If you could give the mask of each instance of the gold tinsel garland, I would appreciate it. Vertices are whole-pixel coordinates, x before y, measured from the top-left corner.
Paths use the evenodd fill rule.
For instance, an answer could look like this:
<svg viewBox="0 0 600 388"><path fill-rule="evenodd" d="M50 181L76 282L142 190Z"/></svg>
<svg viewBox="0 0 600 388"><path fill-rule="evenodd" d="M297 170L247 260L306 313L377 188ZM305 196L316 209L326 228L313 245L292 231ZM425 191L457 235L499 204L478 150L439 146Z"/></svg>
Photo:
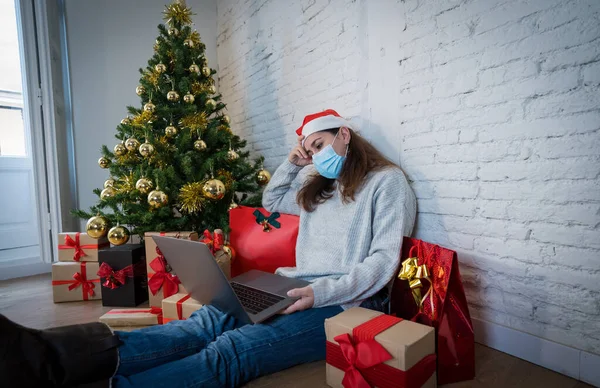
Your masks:
<svg viewBox="0 0 600 388"><path fill-rule="evenodd" d="M138 156L137 151L129 151L124 154L124 155L120 156L116 156L115 158L118 164L135 164L139 163L141 159L139 155Z"/></svg>
<svg viewBox="0 0 600 388"><path fill-rule="evenodd" d="M158 142L165 151L169 152L173 152L177 151L177 147L173 144L170 143L171 139L165 135L159 137Z"/></svg>
<svg viewBox="0 0 600 388"><path fill-rule="evenodd" d="M209 86L200 82L196 81L194 82L193 82L191 86L191 90L194 95L198 95L207 91Z"/></svg>
<svg viewBox="0 0 600 388"><path fill-rule="evenodd" d="M179 202L181 205L181 211L189 213L195 213L199 212L202 208L203 204L205 200L203 192L203 188L204 182L193 182L185 185L180 189L179 194Z"/></svg>
<svg viewBox="0 0 600 388"><path fill-rule="evenodd" d="M163 18L167 23L173 26L174 22L178 22L182 25L193 23L192 22L191 16L195 14L191 10L191 9L181 4L177 3L172 3L174 4L167 5L165 9Z"/></svg>
<svg viewBox="0 0 600 388"><path fill-rule="evenodd" d="M224 184L227 192L229 192L231 189L233 185L234 181L233 175L228 171L224 169L220 169L217 171L217 175Z"/></svg>
<svg viewBox="0 0 600 388"><path fill-rule="evenodd" d="M175 61L175 54L173 50L169 50L167 53L167 55L169 59L169 64L174 65Z"/></svg>
<svg viewBox="0 0 600 388"><path fill-rule="evenodd" d="M153 121L155 118L152 112L147 111L143 111L143 112L131 118L131 125L141 127L145 126L148 122Z"/></svg>
<svg viewBox="0 0 600 388"><path fill-rule="evenodd" d="M115 188L118 194L127 194L134 190L136 181L132 171L131 173L130 171L129 175L124 176L119 179L115 184Z"/></svg>
<svg viewBox="0 0 600 388"><path fill-rule="evenodd" d="M193 42L195 47L202 47L200 46L204 44L201 41L200 34L195 30L189 35L189 39Z"/></svg>
<svg viewBox="0 0 600 388"><path fill-rule="evenodd" d="M160 80L161 74L162 73L160 73L153 69L154 70L149 70L145 72L144 77L147 81L151 83L155 88L157 87Z"/></svg>
<svg viewBox="0 0 600 388"><path fill-rule="evenodd" d="M189 128L193 130L205 128L208 122L206 112L198 112L184 117L179 121L180 126Z"/></svg>

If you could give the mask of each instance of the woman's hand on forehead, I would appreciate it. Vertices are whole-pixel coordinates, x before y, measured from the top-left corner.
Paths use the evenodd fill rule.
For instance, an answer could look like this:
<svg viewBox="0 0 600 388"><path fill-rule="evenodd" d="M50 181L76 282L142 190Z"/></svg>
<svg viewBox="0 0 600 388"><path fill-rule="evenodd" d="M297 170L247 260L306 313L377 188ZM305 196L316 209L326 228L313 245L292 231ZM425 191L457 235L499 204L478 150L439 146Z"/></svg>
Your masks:
<svg viewBox="0 0 600 388"><path fill-rule="evenodd" d="M302 145L302 141L304 140L304 136L298 136L298 145L293 148L288 157L288 160L292 163L298 166L302 166L303 167L312 163L312 159L306 150Z"/></svg>

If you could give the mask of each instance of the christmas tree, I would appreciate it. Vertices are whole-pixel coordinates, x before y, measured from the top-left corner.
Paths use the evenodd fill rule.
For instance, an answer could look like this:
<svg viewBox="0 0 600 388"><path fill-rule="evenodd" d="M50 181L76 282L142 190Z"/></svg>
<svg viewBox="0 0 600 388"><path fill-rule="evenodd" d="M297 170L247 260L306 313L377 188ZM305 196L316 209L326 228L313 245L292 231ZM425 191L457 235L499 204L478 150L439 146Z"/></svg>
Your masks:
<svg viewBox="0 0 600 388"><path fill-rule="evenodd" d="M88 220L87 231L90 236L98 238L107 234L112 243L117 244L127 242L129 233L141 235L148 231L211 230L217 228L228 230L228 210L239 203L250 206L260 206L262 194L260 189L270 180L270 174L262 168L263 158L249 160L249 152L243 150L247 142L231 132L229 116L224 114L225 105L216 91L213 78L216 71L208 67L204 46L197 31L191 27L193 13L183 2L178 1L165 7L164 16L165 23L158 26L160 33L154 45L154 54L145 69L140 69L141 77L135 92L141 99L141 108L127 107L129 114L117 127L117 143L112 150L103 144L99 166L110 171L110 176L104 183L104 187L93 191L100 199L89 211L75 210L74 215Z"/></svg>

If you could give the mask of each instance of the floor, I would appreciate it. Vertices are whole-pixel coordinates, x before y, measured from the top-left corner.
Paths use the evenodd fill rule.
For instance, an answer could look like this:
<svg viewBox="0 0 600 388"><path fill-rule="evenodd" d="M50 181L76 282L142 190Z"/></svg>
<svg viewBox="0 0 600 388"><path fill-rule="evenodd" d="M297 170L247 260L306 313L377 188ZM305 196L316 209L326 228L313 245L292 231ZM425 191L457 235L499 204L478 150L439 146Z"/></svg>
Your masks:
<svg viewBox="0 0 600 388"><path fill-rule="evenodd" d="M101 306L101 301L53 304L49 274L29 277L0 282L0 313L26 326L37 328L44 328L69 324L92 322L111 308ZM526 387L561 388L583 388L592 386L476 343L476 380L448 385L444 387L451 388ZM309 387L313 388L326 387L324 361L295 367L251 382L245 387L252 388L292 388Z"/></svg>

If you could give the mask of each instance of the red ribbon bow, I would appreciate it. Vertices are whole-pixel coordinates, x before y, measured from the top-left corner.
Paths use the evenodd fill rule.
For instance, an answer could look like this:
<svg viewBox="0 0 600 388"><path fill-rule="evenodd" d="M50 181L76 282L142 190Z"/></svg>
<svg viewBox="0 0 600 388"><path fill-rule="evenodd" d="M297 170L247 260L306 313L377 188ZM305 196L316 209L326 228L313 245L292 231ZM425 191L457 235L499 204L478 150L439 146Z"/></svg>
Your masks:
<svg viewBox="0 0 600 388"><path fill-rule="evenodd" d="M326 341L326 362L331 365L346 372L341 384L346 388L370 388L374 386L382 388L395 388L399 387L410 388L421 387L431 376L435 372L436 364L436 355L432 354L425 357L407 371L399 370L383 363L393 357L373 337L403 320L399 318L383 314L354 328L352 335L346 334L338 335L334 339L339 345Z"/></svg>
<svg viewBox="0 0 600 388"><path fill-rule="evenodd" d="M211 234L209 230L205 230L203 233L205 237L202 241L204 243L210 248L212 253L214 254L219 250L220 250L222 246L224 243L224 238L222 234L219 234L215 233Z"/></svg>
<svg viewBox="0 0 600 388"><path fill-rule="evenodd" d="M68 290L71 291L80 286L82 287L83 300L88 301L90 296L94 296L95 294L94 290L95 286L93 283L97 283L101 280L97 279L89 280L87 278L86 266L86 262L80 262L80 271L73 274L73 280L53 280L51 285L62 285L69 284Z"/></svg>
<svg viewBox="0 0 600 388"><path fill-rule="evenodd" d="M163 324L163 315L162 308L156 307L150 307L149 309L137 310L117 310L119 311L112 310L107 313L108 314L124 314L149 313L155 315L157 315L157 323L159 324Z"/></svg>
<svg viewBox="0 0 600 388"><path fill-rule="evenodd" d="M387 352L383 346L373 339L362 342L354 343L351 336L346 333L335 337L334 340L339 343L340 348L348 364L342 384L347 388L351 387L356 388L370 388L371 386L365 379L359 370L368 368L385 362L393 357Z"/></svg>
<svg viewBox="0 0 600 388"><path fill-rule="evenodd" d="M120 270L116 271L105 262L103 262L98 270L97 275L105 279L103 286L108 288L115 289L125 284L127 277L133 277L134 275L133 265L130 265Z"/></svg>
<svg viewBox="0 0 600 388"><path fill-rule="evenodd" d="M166 269L166 261L157 246L157 252L160 254L155 259L151 261L149 265L155 273L149 276L148 286L153 295L156 295L159 290L163 288L164 299L177 293L179 289L180 280L177 276L167 272Z"/></svg>

